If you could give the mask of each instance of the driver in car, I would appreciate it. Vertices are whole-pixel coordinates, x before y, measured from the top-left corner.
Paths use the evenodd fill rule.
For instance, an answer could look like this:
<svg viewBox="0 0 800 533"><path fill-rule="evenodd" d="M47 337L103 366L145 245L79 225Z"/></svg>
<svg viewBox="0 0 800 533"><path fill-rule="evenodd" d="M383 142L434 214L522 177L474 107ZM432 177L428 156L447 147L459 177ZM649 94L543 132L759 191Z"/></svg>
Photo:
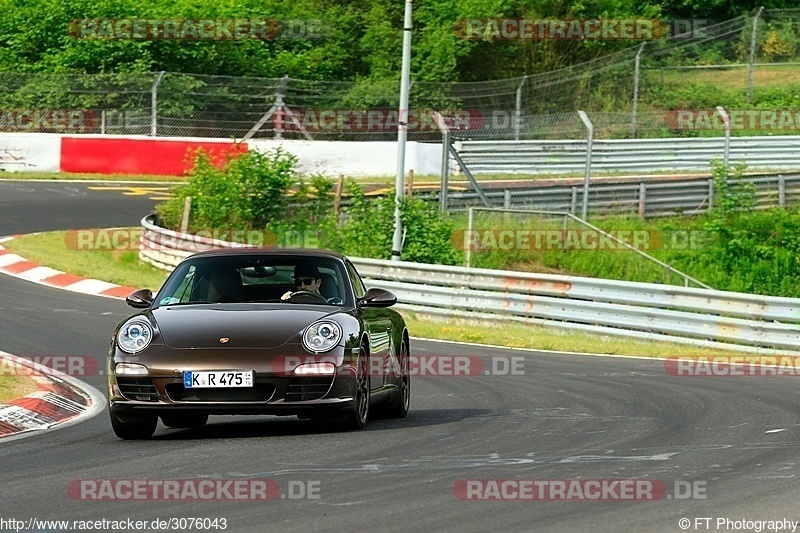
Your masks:
<svg viewBox="0 0 800 533"><path fill-rule="evenodd" d="M308 265L297 265L294 269L294 281L298 291L308 291L322 296L319 290L322 280L321 276L317 267ZM294 291L288 291L281 296L281 300L288 300L292 295Z"/></svg>

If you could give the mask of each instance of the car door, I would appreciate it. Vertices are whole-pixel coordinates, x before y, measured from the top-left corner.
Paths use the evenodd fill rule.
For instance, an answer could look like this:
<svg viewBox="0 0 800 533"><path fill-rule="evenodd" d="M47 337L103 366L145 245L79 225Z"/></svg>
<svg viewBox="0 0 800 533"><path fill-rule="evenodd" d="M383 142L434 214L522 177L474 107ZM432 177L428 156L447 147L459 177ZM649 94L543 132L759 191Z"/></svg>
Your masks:
<svg viewBox="0 0 800 533"><path fill-rule="evenodd" d="M370 353L370 381L372 389L380 388L386 383L389 366L389 355L392 324L386 309L365 307L359 309L369 339ZM366 289L354 266L348 260L346 264L348 273L353 289L355 298L360 298L364 296Z"/></svg>

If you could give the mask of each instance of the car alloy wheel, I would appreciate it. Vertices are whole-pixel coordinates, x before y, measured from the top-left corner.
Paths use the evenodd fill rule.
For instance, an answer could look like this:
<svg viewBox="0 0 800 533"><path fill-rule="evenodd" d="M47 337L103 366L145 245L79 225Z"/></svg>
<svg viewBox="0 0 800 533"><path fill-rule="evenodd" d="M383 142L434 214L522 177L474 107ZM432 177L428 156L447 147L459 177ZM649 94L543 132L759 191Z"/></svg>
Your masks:
<svg viewBox="0 0 800 533"><path fill-rule="evenodd" d="M397 389L389 403L384 410L384 415L388 418L404 418L409 410L410 402L409 350L405 339L401 345L398 355L400 367L400 374L398 377Z"/></svg>
<svg viewBox="0 0 800 533"><path fill-rule="evenodd" d="M345 427L349 429L362 429L367 423L369 417L370 399L370 388L368 372L368 359L369 353L367 347L362 344L357 364L357 371L355 379L354 406L345 422Z"/></svg>

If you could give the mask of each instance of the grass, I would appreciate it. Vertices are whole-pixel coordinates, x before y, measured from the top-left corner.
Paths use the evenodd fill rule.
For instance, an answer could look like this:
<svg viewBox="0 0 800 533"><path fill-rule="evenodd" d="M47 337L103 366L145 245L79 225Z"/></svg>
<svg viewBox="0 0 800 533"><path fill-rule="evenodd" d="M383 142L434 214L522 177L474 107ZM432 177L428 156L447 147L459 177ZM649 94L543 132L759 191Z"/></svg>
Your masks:
<svg viewBox="0 0 800 533"><path fill-rule="evenodd" d="M96 181L129 182L172 182L181 183L186 181L185 178L174 176L155 175L143 174L107 174L85 173L38 172L0 172L0 178L12 180L73 180Z"/></svg>
<svg viewBox="0 0 800 533"><path fill-rule="evenodd" d="M168 273L164 271L143 263L138 259L138 250L129 249L105 250L78 250L73 237L74 232L59 231L33 234L11 240L3 244L4 247L27 259L52 268L74 274L138 288L145 287L155 290L161 286ZM130 233L135 235L139 228L132 228Z"/></svg>
<svg viewBox="0 0 800 533"><path fill-rule="evenodd" d="M496 321L486 322L470 320L437 319L408 312L403 312L413 336L426 338L469 342L509 347L622 355L633 355L655 357L717 355L724 355L724 351L671 343L650 342L564 330ZM101 251L84 251L65 245L69 239L64 232L49 232L19 237L5 243L5 247L26 258L60 270L135 287L147 287L155 290L160 287L167 273L140 262L136 251L131 250Z"/></svg>
<svg viewBox="0 0 800 533"><path fill-rule="evenodd" d="M142 182L183 184L187 180L176 176L105 174L90 174L35 172L0 172L0 179L17 180L74 180L116 182ZM545 180L583 179L584 172L577 173L517 174L504 173L498 174L480 174L475 177L479 182L510 181L530 179ZM596 178L610 178L619 177L632 178L685 176L708 176L710 172L689 172L683 171L679 173L672 171L655 172L644 175L640 173L601 172L593 171L592 176ZM381 176L369 176L352 178L361 185L370 187L370 194L387 194L394 191L395 177ZM439 175L418 175L413 178L413 189L416 194L432 191L439 191L441 180ZM471 184L463 174L452 174L448 182L450 191L471 190Z"/></svg>
<svg viewBox="0 0 800 533"><path fill-rule="evenodd" d="M691 68L681 69L654 69L649 72L663 76L664 84L679 85L684 85L692 83L702 83L723 86L729 89L746 89L748 70L746 65L732 66L727 67L695 69ZM769 66L758 65L753 68L753 81L755 89L786 86L791 83L800 83L800 71L796 65L783 65L778 64Z"/></svg>
<svg viewBox="0 0 800 533"><path fill-rule="evenodd" d="M486 322L468 319L446 319L402 311L409 329L414 337L477 343L514 348L522 348L569 352L635 356L658 358L677 357L688 357L743 356L741 352L664 342L644 341L613 336L592 334L573 330L550 328L537 325L527 325L515 323Z"/></svg>
<svg viewBox="0 0 800 533"><path fill-rule="evenodd" d="M7 373L0 372L0 404L3 404L11 400L25 396L37 390L38 386L37 382L28 376L22 375L11 375Z"/></svg>

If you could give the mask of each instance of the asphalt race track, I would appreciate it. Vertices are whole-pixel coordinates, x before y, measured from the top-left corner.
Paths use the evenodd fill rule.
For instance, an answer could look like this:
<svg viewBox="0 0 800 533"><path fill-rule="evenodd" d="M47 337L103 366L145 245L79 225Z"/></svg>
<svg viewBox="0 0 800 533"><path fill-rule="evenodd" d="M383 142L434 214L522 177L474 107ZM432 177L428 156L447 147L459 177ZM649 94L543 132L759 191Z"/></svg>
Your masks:
<svg viewBox="0 0 800 533"><path fill-rule="evenodd" d="M515 351L417 340L412 342L412 353L423 356L477 356L487 369L500 368L513 357L525 357L521 373L492 375L416 377L412 382L412 409L405 420L375 420L361 432L330 432L291 417L214 417L200 430L173 430L161 426L150 441L121 441L113 435L105 412L83 423L0 444L0 520L167 520L177 518L224 518L227 531L391 530L636 531L754 531L733 526L759 520L800 520L797 479L800 394L795 377L677 377L668 375L661 361ZM124 302L61 291L0 275L0 350L23 356L96 356L102 370L113 326L130 312ZM153 206L145 198L89 191L76 184L0 184L0 236L44 229L133 225ZM481 501L460 499L469 480L547 480L573 483L577 480L654 480L668 492L657 500ZM132 500L98 501L75 496L80 480L187 480L267 480L281 491L272 500ZM79 378L103 391L103 374ZM717 528L717 518L732 520L730 526ZM678 526L681 518L690 519L689 529ZM64 187L75 187L76 196L66 195Z"/></svg>

